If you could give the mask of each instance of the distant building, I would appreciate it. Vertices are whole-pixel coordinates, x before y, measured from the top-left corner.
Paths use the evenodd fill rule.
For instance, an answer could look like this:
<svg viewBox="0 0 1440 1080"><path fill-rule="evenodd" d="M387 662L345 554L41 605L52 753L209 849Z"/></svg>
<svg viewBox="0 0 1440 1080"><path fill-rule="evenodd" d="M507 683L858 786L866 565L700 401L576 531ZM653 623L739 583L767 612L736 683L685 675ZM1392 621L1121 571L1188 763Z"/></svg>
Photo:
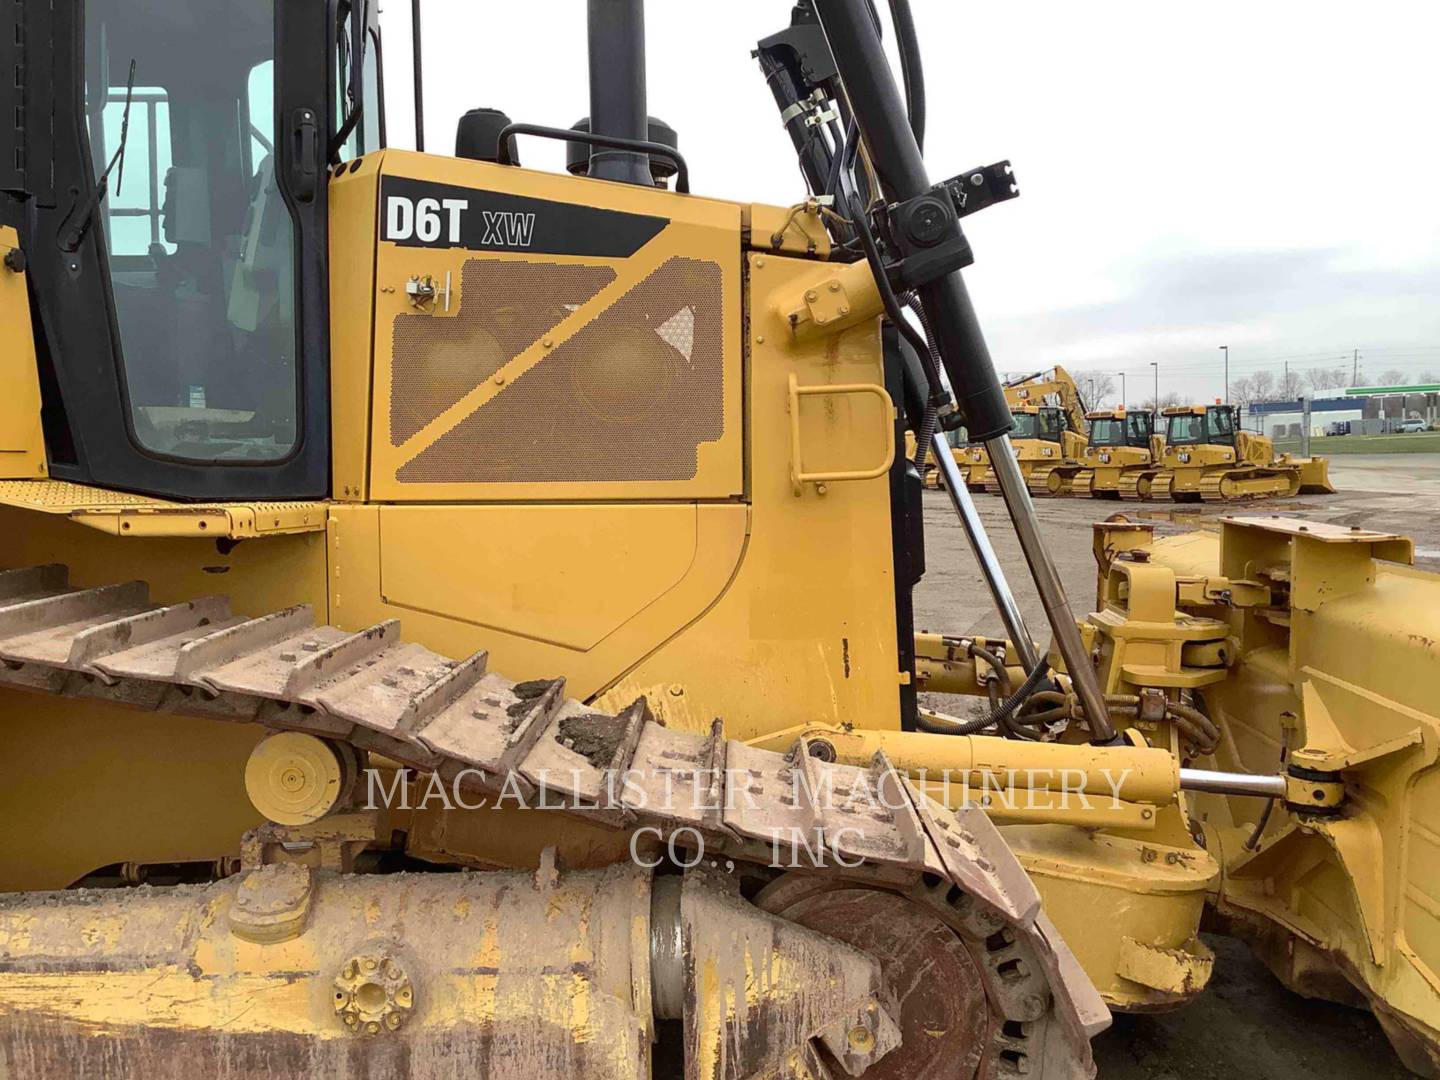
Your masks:
<svg viewBox="0 0 1440 1080"><path fill-rule="evenodd" d="M1255 402L1247 406L1244 425L1246 429L1277 439L1296 439L1300 437L1304 416L1304 403L1298 400L1287 401ZM1332 430L1332 425L1358 422L1364 418L1363 403L1354 399L1338 398L1319 398L1310 402L1310 426L1312 435L1325 435Z"/></svg>
<svg viewBox="0 0 1440 1080"><path fill-rule="evenodd" d="M1440 419L1440 383L1408 386L1355 387L1339 392L1338 396L1318 398L1310 401L1310 434L1319 436L1342 433L1337 427L1344 425L1348 433L1378 434L1394 430L1406 419L1422 418L1434 426ZM1278 439L1295 439L1300 437L1304 418L1304 403L1300 400L1250 403L1246 409L1244 428Z"/></svg>
<svg viewBox="0 0 1440 1080"><path fill-rule="evenodd" d="M1421 384L1417 385L1362 387L1351 388L1345 391L1346 396L1362 399L1365 419L1393 419L1399 421L1415 418L1427 420L1433 424L1440 415L1440 384Z"/></svg>

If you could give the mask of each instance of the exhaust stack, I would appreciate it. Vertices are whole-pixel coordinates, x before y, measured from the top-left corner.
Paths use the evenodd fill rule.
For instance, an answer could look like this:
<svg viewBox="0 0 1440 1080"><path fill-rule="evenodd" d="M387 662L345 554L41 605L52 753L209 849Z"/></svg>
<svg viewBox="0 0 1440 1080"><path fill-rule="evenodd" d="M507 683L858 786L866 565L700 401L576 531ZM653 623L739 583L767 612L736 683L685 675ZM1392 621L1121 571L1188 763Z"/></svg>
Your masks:
<svg viewBox="0 0 1440 1080"><path fill-rule="evenodd" d="M644 0L588 0L588 49L591 131L597 134L642 141L649 138L647 106L644 19ZM615 149L591 147L589 175L596 178L650 186L654 183L647 154Z"/></svg>

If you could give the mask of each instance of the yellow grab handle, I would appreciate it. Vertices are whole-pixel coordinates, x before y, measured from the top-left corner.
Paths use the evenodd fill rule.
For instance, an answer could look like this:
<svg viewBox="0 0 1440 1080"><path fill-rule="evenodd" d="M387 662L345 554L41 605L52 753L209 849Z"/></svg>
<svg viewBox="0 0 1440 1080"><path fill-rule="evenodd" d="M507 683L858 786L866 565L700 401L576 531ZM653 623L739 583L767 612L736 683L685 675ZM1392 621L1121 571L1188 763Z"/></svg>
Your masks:
<svg viewBox="0 0 1440 1080"><path fill-rule="evenodd" d="M865 383L847 384L825 384L800 386L795 375L789 375L789 408L791 432L791 478L794 495L800 496L806 483L855 481L873 479L884 475L894 462L895 446L894 418L895 414L893 401L883 386ZM868 394L879 397L886 417L884 459L874 468L860 470L808 473L804 471L802 461L800 421L800 398L810 396Z"/></svg>

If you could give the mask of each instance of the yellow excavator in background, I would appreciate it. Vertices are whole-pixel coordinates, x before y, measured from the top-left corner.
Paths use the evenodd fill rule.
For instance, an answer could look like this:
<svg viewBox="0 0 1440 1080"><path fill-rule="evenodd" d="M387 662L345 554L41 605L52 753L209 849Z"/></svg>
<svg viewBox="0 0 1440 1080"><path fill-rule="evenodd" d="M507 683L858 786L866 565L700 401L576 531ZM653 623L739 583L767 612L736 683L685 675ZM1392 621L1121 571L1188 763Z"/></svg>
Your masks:
<svg viewBox="0 0 1440 1080"><path fill-rule="evenodd" d="M1177 501L1224 501L1260 497L1335 492L1328 476L1328 458L1275 455L1273 440L1257 433L1246 431L1240 426L1238 407L1216 404L1164 408L1165 442L1160 461L1163 470L1149 479L1152 496L1158 498L1171 498Z"/></svg>
<svg viewBox="0 0 1440 1080"><path fill-rule="evenodd" d="M1088 430L1085 407L1073 378L1059 364L1052 369L1004 384L1004 390L1014 425L1011 439L1018 465L1032 495L1066 495L1087 442ZM956 449L957 460L965 466L967 483L975 491L997 491L997 479L990 465L989 451L980 444Z"/></svg>
<svg viewBox="0 0 1440 1080"><path fill-rule="evenodd" d="M1429 854L1438 821L1440 578L1414 570L1404 537L1270 519L1227 519L1220 534L1166 538L1122 521L1097 526L1095 610L1074 617L1008 437L1015 423L966 291L964 217L1019 194L1005 161L930 180L917 35L905 0L891 2L903 94L866 0L802 0L755 52L809 188L791 207L696 196L674 131L648 117L640 0L589 0L590 117L569 130L513 122L493 109L465 114L452 156L387 148L374 0L267 6L216 0L94 0L3 6L6 123L0 130L0 751L10 771L0 795L0 1072L28 1077L349 1076L734 1080L850 1076L881 1080L1064 1080L1095 1075L1090 1042L1116 1011L1176 1008L1204 990L1215 959L1198 934L1206 912L1250 939L1287 983L1308 994L1369 1004L1409 1064L1434 1076L1440 1056L1440 862ZM936 459L1005 628L992 637L915 634L910 594L925 567L919 473L895 451L907 429L933 455L955 414L988 458L1049 625L1031 632L949 453ZM520 167L519 137L565 141L569 174ZM919 687L982 699L973 719L918 708Z"/></svg>
<svg viewBox="0 0 1440 1080"><path fill-rule="evenodd" d="M1080 467L1071 478L1071 489L1074 494L1098 498L1149 499L1153 481L1160 468L1158 463L1163 453L1164 437L1155 431L1155 413L1148 411L1127 411L1124 407L1087 413L1089 436Z"/></svg>

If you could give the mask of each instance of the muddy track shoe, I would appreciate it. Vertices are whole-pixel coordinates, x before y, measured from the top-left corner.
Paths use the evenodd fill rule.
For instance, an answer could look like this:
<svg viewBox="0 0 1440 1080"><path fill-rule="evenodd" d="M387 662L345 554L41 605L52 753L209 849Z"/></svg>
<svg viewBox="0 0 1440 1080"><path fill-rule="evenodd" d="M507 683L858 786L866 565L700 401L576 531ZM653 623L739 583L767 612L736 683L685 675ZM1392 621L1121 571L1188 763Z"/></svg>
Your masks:
<svg viewBox="0 0 1440 1080"><path fill-rule="evenodd" d="M751 864L796 866L802 896L786 893L771 908L805 926L844 937L851 912L940 941L953 986L890 984L888 992L817 1017L749 1015L742 986L714 1044L692 1046L685 1076L719 1080L782 1075L896 1077L1093 1077L1089 1038L1109 1022L1104 1004L1046 917L1032 883L983 810L952 810L925 798L880 755L866 768L828 763L803 741L781 754L726 739L718 723L708 734L672 730L654 722L643 699L614 716L565 697L562 679L515 683L489 670L483 651L459 661L402 640L398 621L352 631L316 624L308 605L250 618L235 614L221 596L154 605L143 582L71 589L64 565L0 571L0 685L272 728L281 737L358 756L371 751L479 797L510 791L543 793L574 816L616 829L652 828L661 837L703 838L705 854ZM687 901L690 958L713 954L714 970L726 971L728 939L702 940L707 906L743 903L706 894ZM923 1034L937 1000L961 1012L965 1052ZM377 1013L401 983L398 976L378 991L340 985L336 999ZM715 1019L692 1015L693 996L669 994L670 1014L683 1013L688 1037ZM0 1012L29 1020L23 991L0 979ZM741 1034L764 1022L793 1033L752 1052ZM398 887L393 877L338 877L350 893ZM27 937L8 938L0 904L0 974ZM328 809L324 800L292 809L298 821L321 821ZM868 954L896 980L909 970L872 951ZM836 858L815 860L813 837L823 837ZM849 963L841 945L833 957L820 953L819 967ZM228 896L237 887L226 880L206 888ZM293 777L282 770L273 790L284 791ZM820 792L846 793L848 802L816 798ZM24 906L27 893L6 900Z"/></svg>
<svg viewBox="0 0 1440 1080"><path fill-rule="evenodd" d="M1047 496L1051 494L1049 486L1050 477L1054 471L1055 466L1035 466L1026 477L1026 485L1033 496Z"/></svg>
<svg viewBox="0 0 1440 1080"><path fill-rule="evenodd" d="M1119 482L1119 491L1121 499L1129 501L1146 501L1152 498L1165 498L1170 496L1170 476L1156 471L1128 471L1121 474Z"/></svg>
<svg viewBox="0 0 1440 1080"><path fill-rule="evenodd" d="M1073 465L1061 465L1055 467L1050 473L1047 479L1047 490L1049 495L1053 497L1067 497L1077 494L1082 494L1076 490L1075 484L1078 477L1084 471ZM1088 490L1084 494L1088 494Z"/></svg>
<svg viewBox="0 0 1440 1080"><path fill-rule="evenodd" d="M1201 478L1198 491L1201 499L1206 502L1220 502L1294 495L1299 491L1300 483L1298 469L1279 470L1255 467L1246 469L1233 469L1208 472Z"/></svg>

